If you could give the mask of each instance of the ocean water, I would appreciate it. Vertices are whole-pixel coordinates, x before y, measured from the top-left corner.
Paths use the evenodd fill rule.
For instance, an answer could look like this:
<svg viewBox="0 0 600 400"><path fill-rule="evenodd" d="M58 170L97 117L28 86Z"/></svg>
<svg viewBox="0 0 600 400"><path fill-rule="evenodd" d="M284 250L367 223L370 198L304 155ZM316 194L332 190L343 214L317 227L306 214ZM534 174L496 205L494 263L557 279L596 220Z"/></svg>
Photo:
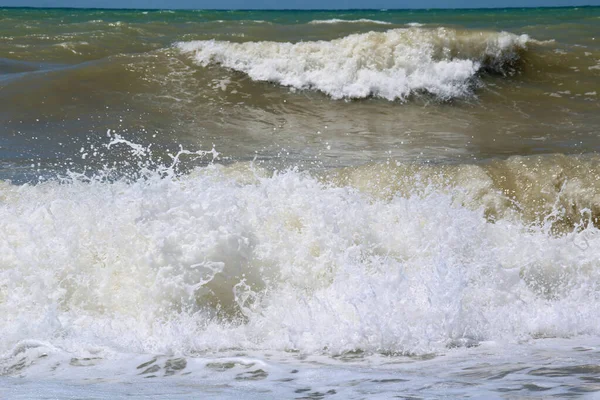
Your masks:
<svg viewBox="0 0 600 400"><path fill-rule="evenodd" d="M40 9L0 9L0 398L225 398L272 399L599 398L600 389L600 7L569 8L399 11L177 11Z"/></svg>

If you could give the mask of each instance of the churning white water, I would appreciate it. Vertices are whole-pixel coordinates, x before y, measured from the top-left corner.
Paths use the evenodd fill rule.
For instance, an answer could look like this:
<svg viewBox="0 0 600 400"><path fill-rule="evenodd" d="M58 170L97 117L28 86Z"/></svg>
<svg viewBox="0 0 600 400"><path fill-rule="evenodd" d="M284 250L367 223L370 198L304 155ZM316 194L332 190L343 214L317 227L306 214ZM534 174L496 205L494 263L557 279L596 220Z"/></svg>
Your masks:
<svg viewBox="0 0 600 400"><path fill-rule="evenodd" d="M483 208L467 204L459 189L422 186L414 191L382 198L297 171L269 172L252 164L210 165L186 174L174 174L174 166L144 170L137 179L110 179L72 174L68 179L31 185L2 184L0 202L0 364L4 376L47 377L66 380L87 397L92 386L78 387L92 376L103 384L100 397L119 391L117 373L123 373L132 380L180 375L175 385L178 396L216 389L217 397L237 396L247 382L262 381L258 387L273 396L299 389L299 381L325 387L331 381L343 386L328 394L360 398L347 379L400 384L407 374L417 374L417 381L390 390L416 390L428 381L428 367L442 372L446 361L428 364L426 359L444 357L459 376L466 356L489 352L513 369L515 360L500 349L528 352L529 374L543 355L543 338L580 338L590 352L595 349L585 335L599 335L600 234L582 210L581 221L565 234L553 234L549 224L528 222L513 215L491 221ZM110 146L128 145L139 159L147 156L143 148L116 137ZM44 390L46 383L31 382L28 390ZM184 392L197 379L203 382L200 389ZM3 394L9 396L14 381L4 379L7 384ZM162 384L138 389L161 392ZM390 394L378 384L372 393ZM303 371L291 379L289 370ZM522 351L521 342L533 343ZM482 375L498 370L491 366ZM309 392L323 393L311 386Z"/></svg>

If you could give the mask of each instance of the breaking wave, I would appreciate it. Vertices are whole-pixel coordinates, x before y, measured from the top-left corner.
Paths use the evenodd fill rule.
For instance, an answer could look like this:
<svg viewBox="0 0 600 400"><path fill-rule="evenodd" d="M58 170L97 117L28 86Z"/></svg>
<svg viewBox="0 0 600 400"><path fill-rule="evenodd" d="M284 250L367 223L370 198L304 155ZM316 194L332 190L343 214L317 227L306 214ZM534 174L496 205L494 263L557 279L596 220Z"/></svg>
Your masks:
<svg viewBox="0 0 600 400"><path fill-rule="evenodd" d="M442 178L435 182L423 171L397 166L396 175L369 167L332 172L330 176L318 177L293 170L274 174L248 163L198 168L189 174L173 174L175 162L186 155L201 156L207 152L181 152L173 158L173 166L147 171L138 179L109 179L73 175L69 179L32 185L0 184L0 354L9 354L24 340L38 340L74 354L94 346L120 351L149 353L183 353L234 348L288 350L335 354L349 351L423 353L486 340L516 341L533 337L599 334L600 302L600 234L592 220L598 212L597 182L585 167L572 169L586 160L516 159L496 166L497 182L510 181L495 185L484 172L494 175L494 166L478 172L477 166L437 171ZM579 206L580 220L562 234L553 234L551 225L564 203ZM502 206L502 201L517 211L534 207L548 214L537 222L508 212L491 217L485 210ZM554 180L545 187L528 187L547 175L562 178L555 207L546 208ZM110 146L130 146L133 159L144 157L144 149L117 137ZM512 196L503 189L512 185L529 194ZM412 179L402 187L401 175Z"/></svg>
<svg viewBox="0 0 600 400"><path fill-rule="evenodd" d="M447 100L470 95L479 72L505 73L512 72L529 40L527 35L519 36L505 32L463 31L444 28L433 29L415 28L406 28L350 35L337 40L290 43L284 43L267 41L236 43L217 40L181 42L176 45L182 52L190 55L200 66L218 65L247 74L252 80L273 82L297 89L315 89L325 93L335 99L350 98L380 97L389 100L405 100L412 94L423 92L431 94L442 100Z"/></svg>

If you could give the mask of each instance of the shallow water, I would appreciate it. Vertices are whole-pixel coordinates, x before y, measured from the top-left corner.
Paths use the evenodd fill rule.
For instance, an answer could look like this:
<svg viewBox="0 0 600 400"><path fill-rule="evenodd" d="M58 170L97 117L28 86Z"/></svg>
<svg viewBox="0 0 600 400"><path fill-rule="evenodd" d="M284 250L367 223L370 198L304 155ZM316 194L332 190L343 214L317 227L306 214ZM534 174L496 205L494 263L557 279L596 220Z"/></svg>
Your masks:
<svg viewBox="0 0 600 400"><path fill-rule="evenodd" d="M455 349L444 354L405 357L393 356L365 356L359 353L333 358L274 352L255 354L251 352L225 352L190 357L123 355L117 360L103 360L98 357L40 361L48 356L37 351L38 363L28 368L32 377L0 378L3 384L0 393L8 398L44 398L79 397L103 399L108 398L195 398L244 398L248 399L279 398L313 399L462 398L520 399L529 398L595 398L594 394L600 390L598 379L598 340L591 338L579 340L583 346L573 347L571 340L543 339L521 344L517 346L485 343L476 348ZM46 368L50 362L53 366L50 373Z"/></svg>

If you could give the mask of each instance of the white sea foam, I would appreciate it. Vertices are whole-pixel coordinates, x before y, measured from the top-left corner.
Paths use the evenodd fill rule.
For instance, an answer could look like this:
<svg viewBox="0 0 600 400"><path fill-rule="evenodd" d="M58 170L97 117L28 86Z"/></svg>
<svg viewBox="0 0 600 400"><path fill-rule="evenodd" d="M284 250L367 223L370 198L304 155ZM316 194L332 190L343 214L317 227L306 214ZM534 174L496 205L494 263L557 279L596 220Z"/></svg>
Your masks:
<svg viewBox="0 0 600 400"><path fill-rule="evenodd" d="M386 21L382 21L362 18L355 20L349 20L341 19L333 18L335 19L319 20L313 20L308 23L311 24L338 24L342 23L359 24L372 24L387 25L391 25L391 23Z"/></svg>
<svg viewBox="0 0 600 400"><path fill-rule="evenodd" d="M83 41L79 41L81 42L66 42L54 44L54 46L61 47L65 49L70 51L75 54L81 54L81 52L78 52L76 49L82 46L88 46L89 44L90 43Z"/></svg>
<svg viewBox="0 0 600 400"><path fill-rule="evenodd" d="M399 393L462 397L476 393L486 398L533 376L559 398L574 387L588 389L581 377L595 376L593 347L600 332L600 232L588 220L600 207L593 160L558 158L551 168L539 168L543 159L506 161L506 166L528 186L508 199L477 165L439 170L452 178L436 179L431 167L420 174L401 166L350 168L319 178L293 170L274 174L248 163L198 168L188 175L176 174L178 159L189 156L219 155L215 152L180 151L166 167L151 163L151 149L114 135L106 150L129 150L128 164L140 164L140 179L115 180L109 170L92 178L75 174L63 181L20 186L0 181L0 397L29 398L43 392L52 397L120 398L132 393L152 397L205 398L290 398L297 395L337 394L340 398L388 398ZM563 203L579 208L583 222L562 235L551 233ZM525 202L547 212L542 224L529 225ZM538 365L552 361L555 370L566 373L559 379L546 377ZM508 202L523 213L487 213ZM440 356L430 362L399 355L432 354ZM557 187L562 171L582 172ZM555 337L540 344L536 337ZM552 211L545 207L556 196Z"/></svg>
<svg viewBox="0 0 600 400"><path fill-rule="evenodd" d="M12 362L25 342L45 343L43 349L88 357L124 353L186 354L232 348L251 350L299 350L306 353L338 354L359 349L368 352L423 353L442 351L452 346L490 341L516 342L538 336L567 337L600 333L600 232L591 224L582 224L569 233L556 237L546 225L531 226L517 218L486 218L484 209L465 201L470 185L481 186L475 174L450 191L427 186L386 198L373 197L352 187L337 186L296 171L271 174L247 164L226 167L213 166L197 169L191 175L175 177L172 166L155 173L147 171L136 181L75 178L69 181L19 186L2 183L0 191L0 354ZM146 157L148 150L117 137L110 145L131 147L134 159ZM584 189L577 185L571 187L578 197ZM174 161L188 154L205 154L181 152ZM590 211L581 210L584 221Z"/></svg>
<svg viewBox="0 0 600 400"><path fill-rule="evenodd" d="M184 42L176 44L181 51L192 56L199 65L206 66L215 64L248 74L253 80L274 82L298 89L317 89L336 99L347 98L381 97L390 100L398 99L403 100L415 92L427 92L445 100L469 94L477 73L483 69L493 70L502 72L508 64L514 63L529 39L526 35L518 36L504 32L460 31L442 28L437 29L408 28L351 35L337 40L293 43L265 42L235 43L217 40Z"/></svg>

